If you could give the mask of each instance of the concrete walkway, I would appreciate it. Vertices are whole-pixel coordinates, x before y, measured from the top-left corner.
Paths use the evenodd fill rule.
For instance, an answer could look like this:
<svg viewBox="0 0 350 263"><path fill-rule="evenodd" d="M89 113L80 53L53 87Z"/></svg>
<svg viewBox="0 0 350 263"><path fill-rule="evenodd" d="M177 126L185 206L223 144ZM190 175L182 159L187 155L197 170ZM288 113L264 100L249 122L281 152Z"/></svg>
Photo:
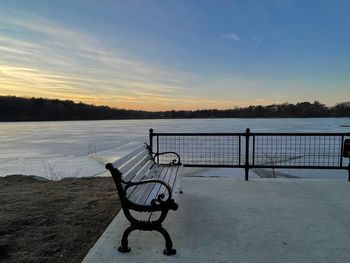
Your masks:
<svg viewBox="0 0 350 263"><path fill-rule="evenodd" d="M129 239L129 244L132 250L127 254L122 254L117 251L122 233L128 223L121 211L86 257L83 262L219 262L264 262L268 263L305 262L350 262L350 183L344 180L316 179L253 179L248 182L227 178L202 178L188 177L183 179L183 186L184 194L180 196L178 211L169 213L164 225L172 237L177 254L170 257L163 255L164 241L161 235L155 232L133 232Z"/></svg>

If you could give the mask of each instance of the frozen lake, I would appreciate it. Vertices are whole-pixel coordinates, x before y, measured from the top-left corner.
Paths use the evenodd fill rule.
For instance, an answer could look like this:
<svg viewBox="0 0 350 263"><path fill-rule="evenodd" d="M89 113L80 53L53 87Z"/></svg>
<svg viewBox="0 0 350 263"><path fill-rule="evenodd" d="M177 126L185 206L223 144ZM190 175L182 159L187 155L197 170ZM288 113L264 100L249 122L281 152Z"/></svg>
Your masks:
<svg viewBox="0 0 350 263"><path fill-rule="evenodd" d="M92 121L39 122L0 123L0 176L11 174L26 174L43 176L48 178L76 176L92 176L101 174L105 171L104 163L115 159L127 153L140 143L148 141L148 131L151 127L157 132L243 132L248 127L254 132L350 132L350 128L341 125L350 125L350 118L315 118L301 119L296 118L292 119L191 119L169 120L126 120ZM288 171L288 173L304 177L330 177L347 178L347 171L322 171L308 170L306 171ZM236 174L243 174L243 170L237 170Z"/></svg>

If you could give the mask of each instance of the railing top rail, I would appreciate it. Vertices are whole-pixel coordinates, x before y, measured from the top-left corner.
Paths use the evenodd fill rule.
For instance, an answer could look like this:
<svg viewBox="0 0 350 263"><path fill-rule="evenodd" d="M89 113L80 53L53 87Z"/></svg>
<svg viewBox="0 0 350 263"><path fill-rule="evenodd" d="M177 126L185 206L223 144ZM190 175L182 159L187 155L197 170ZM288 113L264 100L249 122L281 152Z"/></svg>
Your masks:
<svg viewBox="0 0 350 263"><path fill-rule="evenodd" d="M245 136L248 134L251 136L255 135L256 136L350 136L350 133L328 133L330 132L325 133L319 132L315 133L307 132L262 132L253 133L255 132L245 133L247 132L239 133L166 133L162 132L162 133L153 132L152 134L155 136Z"/></svg>
<svg viewBox="0 0 350 263"><path fill-rule="evenodd" d="M280 136L317 136L350 136L350 133L328 133L330 132L325 133L319 132L315 133L307 132L280 132L276 133L250 133L251 135L264 136L269 136L273 135Z"/></svg>
<svg viewBox="0 0 350 263"><path fill-rule="evenodd" d="M239 136L247 134L245 133L153 133L153 135L158 136Z"/></svg>

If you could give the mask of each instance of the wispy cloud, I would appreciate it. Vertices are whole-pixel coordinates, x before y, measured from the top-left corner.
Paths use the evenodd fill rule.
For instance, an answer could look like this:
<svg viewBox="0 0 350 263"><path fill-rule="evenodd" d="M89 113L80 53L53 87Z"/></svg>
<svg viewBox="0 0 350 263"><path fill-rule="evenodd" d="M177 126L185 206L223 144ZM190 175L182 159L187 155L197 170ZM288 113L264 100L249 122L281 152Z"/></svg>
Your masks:
<svg viewBox="0 0 350 263"><path fill-rule="evenodd" d="M259 43L263 42L264 39L263 38L258 36L254 36L253 39L255 43Z"/></svg>
<svg viewBox="0 0 350 263"><path fill-rule="evenodd" d="M138 57L115 45L111 47L105 39L101 40L92 34L44 18L30 17L26 14L14 16L0 16L0 23L7 28L16 28L15 32L0 29L0 95L7 95L28 96L69 99L91 103L98 105L108 105L120 108L127 108L153 110L217 108L229 108L251 104L252 102L267 103L268 100L253 101L259 96L256 87L265 88L269 86L250 78L245 78L236 72L216 72L206 75L193 74L189 72L150 62L143 58ZM240 42L240 37L236 34L223 34L222 38Z"/></svg>
<svg viewBox="0 0 350 263"><path fill-rule="evenodd" d="M225 39L232 40L236 42L239 42L241 39L237 34L233 33L230 33L226 34L222 34L221 36Z"/></svg>
<svg viewBox="0 0 350 263"><path fill-rule="evenodd" d="M167 106L166 101L176 97L181 97L188 88L187 84L191 82L191 74L174 70L145 62L129 56L122 50L115 47L111 48L100 41L92 35L79 31L43 18L22 16L0 17L0 23L7 27L15 28L24 34L12 34L4 30L0 36L0 95L37 96L65 98L90 102L97 104L106 104L119 107L135 108L135 103L140 103L140 108L147 108L147 104L152 94L159 94L153 97L154 104L158 107Z"/></svg>

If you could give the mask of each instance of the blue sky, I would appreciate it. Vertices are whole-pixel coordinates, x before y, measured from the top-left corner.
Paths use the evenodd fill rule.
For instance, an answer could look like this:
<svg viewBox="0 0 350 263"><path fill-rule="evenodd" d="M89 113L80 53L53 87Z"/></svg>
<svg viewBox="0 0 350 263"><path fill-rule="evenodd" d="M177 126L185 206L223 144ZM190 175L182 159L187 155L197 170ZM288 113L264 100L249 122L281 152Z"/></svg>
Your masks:
<svg viewBox="0 0 350 263"><path fill-rule="evenodd" d="M150 1L146 0L134 1L7 1L1 0L0 5L0 95L30 96L66 99L123 108L154 110L218 108L229 108L249 105L318 100L329 105L350 100L350 34L349 1L289 1L285 0L248 1Z"/></svg>

